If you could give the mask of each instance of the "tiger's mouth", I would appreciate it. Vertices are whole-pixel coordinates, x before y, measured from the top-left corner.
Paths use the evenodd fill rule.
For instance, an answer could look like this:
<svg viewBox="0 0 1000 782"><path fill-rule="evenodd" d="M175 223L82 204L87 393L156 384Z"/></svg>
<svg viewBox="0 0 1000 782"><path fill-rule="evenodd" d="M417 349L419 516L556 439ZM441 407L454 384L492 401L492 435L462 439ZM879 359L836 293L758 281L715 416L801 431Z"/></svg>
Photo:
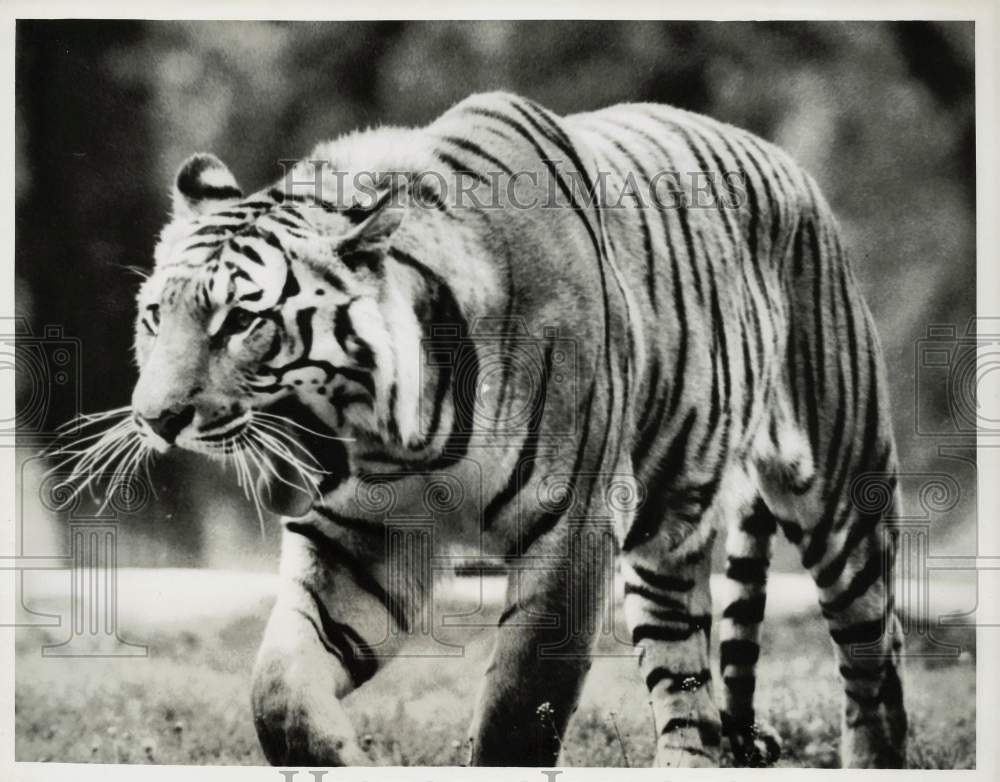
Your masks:
<svg viewBox="0 0 1000 782"><path fill-rule="evenodd" d="M346 442L352 441L335 433L304 405L290 396L263 409L233 404L229 412L205 422L194 406L184 406L152 419L143 417L129 406L83 418L85 426L110 426L106 431L83 435L76 443L90 443L77 450L72 442L63 444L57 450L76 462L69 482L79 492L113 466L124 465L130 472L143 465L155 453L165 453L175 449L205 456L235 472L238 485L253 503L262 521L264 508L283 516L301 516L307 512L315 500L338 486L350 471Z"/></svg>
<svg viewBox="0 0 1000 782"><path fill-rule="evenodd" d="M197 417L192 423L190 433L182 432L177 439L178 446L193 451L210 455L220 454L224 456L230 449L243 447L250 428L252 426L253 412L250 408L235 412L220 419L215 419L206 426L198 424Z"/></svg>
<svg viewBox="0 0 1000 782"><path fill-rule="evenodd" d="M253 417L252 410L241 408L207 422L202 419L202 414L190 405L179 411L174 411L149 420L133 411L131 419L140 437L151 449L159 453L165 453L174 447L214 457L223 457L239 446L247 433Z"/></svg>

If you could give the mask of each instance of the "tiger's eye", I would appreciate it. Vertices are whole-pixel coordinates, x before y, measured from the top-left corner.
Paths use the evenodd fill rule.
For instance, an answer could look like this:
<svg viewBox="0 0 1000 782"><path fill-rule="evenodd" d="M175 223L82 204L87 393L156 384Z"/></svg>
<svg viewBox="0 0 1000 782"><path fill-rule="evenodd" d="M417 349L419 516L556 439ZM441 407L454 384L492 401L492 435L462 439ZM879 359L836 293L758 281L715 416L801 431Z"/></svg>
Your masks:
<svg viewBox="0 0 1000 782"><path fill-rule="evenodd" d="M247 330L257 319L257 314L251 311L237 307L231 310L228 314L221 330L225 334L236 334Z"/></svg>

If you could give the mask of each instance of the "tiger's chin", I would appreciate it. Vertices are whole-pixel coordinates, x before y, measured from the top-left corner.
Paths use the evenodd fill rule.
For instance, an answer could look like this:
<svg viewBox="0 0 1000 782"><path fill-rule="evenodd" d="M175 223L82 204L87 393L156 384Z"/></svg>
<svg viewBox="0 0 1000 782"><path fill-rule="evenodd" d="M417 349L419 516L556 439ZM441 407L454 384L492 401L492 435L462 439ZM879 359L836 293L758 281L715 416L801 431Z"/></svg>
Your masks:
<svg viewBox="0 0 1000 782"><path fill-rule="evenodd" d="M318 488L307 485L290 465L282 462L272 465L275 473L263 471L257 476L256 491L268 511L280 516L297 518L307 515L317 497Z"/></svg>
<svg viewBox="0 0 1000 782"><path fill-rule="evenodd" d="M300 517L308 512L315 500L338 485L349 473L348 453L342 433L334 430L312 412L308 406L291 397L286 397L265 408L269 417L265 423L273 436L280 428L287 452L300 463L301 470L287 461L277 458L271 460L272 470L262 470L257 482L258 495L269 510L283 516Z"/></svg>

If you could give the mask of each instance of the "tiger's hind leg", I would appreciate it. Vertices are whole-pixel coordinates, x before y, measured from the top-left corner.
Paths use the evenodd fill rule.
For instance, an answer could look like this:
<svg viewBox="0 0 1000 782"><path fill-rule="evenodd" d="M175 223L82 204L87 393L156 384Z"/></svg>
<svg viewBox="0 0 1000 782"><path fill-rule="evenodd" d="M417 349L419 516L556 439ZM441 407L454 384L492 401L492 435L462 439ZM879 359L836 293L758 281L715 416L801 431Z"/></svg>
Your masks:
<svg viewBox="0 0 1000 782"><path fill-rule="evenodd" d="M814 526L781 523L783 528L802 553L802 560L817 584L821 610L829 626L845 691L841 719L841 763L844 768L903 768L906 761L907 718L904 706L901 673L902 630L893 606L891 571L895 555L895 541L882 526L882 521L896 506L895 474L883 470L858 471L848 485L871 478L881 485L888 500L879 507L864 507L849 497L839 504L828 501L823 505L840 508L838 519L824 523L822 514Z"/></svg>
<svg viewBox="0 0 1000 782"><path fill-rule="evenodd" d="M848 523L824 545L818 536L805 544L803 554L818 587L822 611L829 624L844 685L841 757L843 767L866 768L900 768L905 766L907 722L900 676L902 640L901 627L894 611L890 575L895 553L895 541L881 528L882 511L851 506Z"/></svg>
<svg viewBox="0 0 1000 782"><path fill-rule="evenodd" d="M773 764L780 755L780 742L777 734L771 727L756 719L753 700L756 686L756 665L760 654L759 630L764 614L766 595L766 584L776 520L762 499L758 498L749 512L729 525L726 544L726 578L728 593L720 628L720 667L722 678L722 725L737 766L759 767Z"/></svg>
<svg viewBox="0 0 1000 782"><path fill-rule="evenodd" d="M719 765L721 746L721 718L713 696L709 651L711 620L710 566L715 531L706 515L692 527L687 521L686 535L672 539L665 530L674 527L664 522L658 532L624 553L622 568L625 579L624 611L634 645L640 649L639 668L649 692L657 736L656 765L678 767L715 767Z"/></svg>
<svg viewBox="0 0 1000 782"><path fill-rule="evenodd" d="M314 525L289 524L283 534L281 576L283 583L266 628L253 673L252 698L254 722L264 754L272 764L287 766L323 766L368 765L372 762L359 745L340 699L370 679L403 642L409 609L399 598L403 593L412 598L419 591L419 585L385 584L381 529L377 541L368 547L355 540L329 538Z"/></svg>

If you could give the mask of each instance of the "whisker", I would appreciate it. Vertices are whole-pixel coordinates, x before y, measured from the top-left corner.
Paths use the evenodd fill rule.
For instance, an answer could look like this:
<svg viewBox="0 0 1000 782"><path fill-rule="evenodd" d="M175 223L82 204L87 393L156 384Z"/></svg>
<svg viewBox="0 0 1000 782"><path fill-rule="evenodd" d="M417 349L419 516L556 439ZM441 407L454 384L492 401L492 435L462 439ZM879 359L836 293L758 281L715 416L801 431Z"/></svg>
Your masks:
<svg viewBox="0 0 1000 782"><path fill-rule="evenodd" d="M270 472L280 481L290 487L297 490L302 490L306 487L293 483L282 476L273 465L268 455L275 452L265 443L253 440L255 433L251 431L249 435L248 443L260 457ZM319 495L318 484L312 476L307 473L303 475L302 471L296 468L299 474L313 491L318 498ZM260 449L265 449L262 453ZM294 463L291 466L295 467Z"/></svg>
<svg viewBox="0 0 1000 782"><path fill-rule="evenodd" d="M63 431L75 425L82 425L87 426L112 418L125 415L131 412L131 404L117 408L115 408L91 414L80 413L56 427L56 431Z"/></svg>
<svg viewBox="0 0 1000 782"><path fill-rule="evenodd" d="M253 424L254 428L261 434L266 434L276 440L287 448L290 446L300 452L311 462L315 465L317 470L325 473L322 466L308 449L294 438L291 434L273 426L267 423L258 421Z"/></svg>
<svg viewBox="0 0 1000 782"><path fill-rule="evenodd" d="M127 451L118 461L119 465L118 470L123 474L123 481L127 481L131 474L131 469L137 454L141 455L144 445L142 441L137 439ZM114 487L109 487L109 491L105 493L105 498L98 510L98 515L102 514L110 501L112 494L111 489Z"/></svg>
<svg viewBox="0 0 1000 782"><path fill-rule="evenodd" d="M86 467L78 465L68 479L66 483L75 483L80 476L87 475L81 484L75 486L73 496L78 496L86 487L92 498L96 501L92 488L95 481L110 471L112 467L131 455L134 449L142 446L142 442L137 437L133 439L127 436L119 438L100 455L95 457ZM107 503L107 496L100 509L102 512Z"/></svg>
<svg viewBox="0 0 1000 782"><path fill-rule="evenodd" d="M70 463L77 462L71 472L71 476L87 470L92 463L110 448L115 447L118 442L128 438L132 431L127 422L122 422L101 433L100 439L81 450L69 450L72 443L48 456L69 456L65 459L59 462L46 471L46 477L60 470ZM86 437L82 442L94 438Z"/></svg>
<svg viewBox="0 0 1000 782"><path fill-rule="evenodd" d="M144 280L148 280L151 275L151 271L135 265L124 265L122 268L137 275Z"/></svg>
<svg viewBox="0 0 1000 782"><path fill-rule="evenodd" d="M258 441L271 452L295 469L303 479L307 480L311 484L316 484L319 476L329 474L325 471L315 468L303 462L281 442L265 432L257 432Z"/></svg>
<svg viewBox="0 0 1000 782"><path fill-rule="evenodd" d="M259 410L254 410L253 415L280 422L294 427L300 429L320 438L345 442L354 442L355 438L331 435L318 432L295 421L286 417Z"/></svg>
<svg viewBox="0 0 1000 782"><path fill-rule="evenodd" d="M261 536L262 541L266 540L266 529L263 515L263 511L257 491L253 481L250 469L247 463L246 451L241 449L234 451L235 457L245 481L244 490L245 496L252 501L258 517Z"/></svg>
<svg viewBox="0 0 1000 782"><path fill-rule="evenodd" d="M248 450L247 454L250 460L256 468L259 476L263 476L266 472L270 472L280 479L275 472L273 467L263 454L248 440L245 440L245 445ZM270 481L264 480L265 490L270 500L272 496Z"/></svg>
<svg viewBox="0 0 1000 782"><path fill-rule="evenodd" d="M54 456L63 453L72 453L68 450L70 446L76 447L81 445L86 442L104 437L110 432L120 429L126 429L131 425L131 421L125 420L117 423L109 429L87 435L82 436L66 444L66 446L53 450L49 455Z"/></svg>
<svg viewBox="0 0 1000 782"><path fill-rule="evenodd" d="M99 440L117 433L129 430L131 426L131 420L122 420L103 430L92 434L80 435L67 441L68 433L64 433L44 452L44 456L50 458L67 454L82 453L95 445L88 446L81 451L75 450L83 444L93 440Z"/></svg>
<svg viewBox="0 0 1000 782"><path fill-rule="evenodd" d="M144 471L144 475L153 494L154 498L160 497L156 491L155 484L152 478L150 470L150 462L152 457L153 451L151 448L145 448L142 459L142 467Z"/></svg>

